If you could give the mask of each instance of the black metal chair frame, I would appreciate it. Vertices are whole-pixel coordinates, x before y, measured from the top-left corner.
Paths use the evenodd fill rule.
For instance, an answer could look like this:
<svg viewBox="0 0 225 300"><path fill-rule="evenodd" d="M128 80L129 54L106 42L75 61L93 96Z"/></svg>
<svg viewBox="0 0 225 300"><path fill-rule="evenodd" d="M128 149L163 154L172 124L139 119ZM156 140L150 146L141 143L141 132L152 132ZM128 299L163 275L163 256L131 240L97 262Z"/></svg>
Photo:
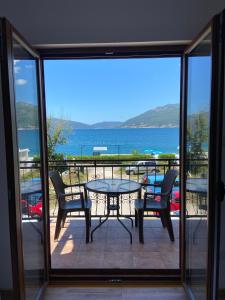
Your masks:
<svg viewBox="0 0 225 300"><path fill-rule="evenodd" d="M168 170L164 177L164 178L161 184L143 184L141 185L146 186L161 187L161 193L145 192L144 199L137 199L136 201L142 200L142 207L138 206L135 201L135 227L139 227L139 239L140 243L144 243L144 235L143 228L144 216L144 212L156 212L159 214L163 227L168 229L169 236L171 241L174 241L174 236L173 227L170 214L170 200L172 191L178 172L175 170ZM148 200L150 195L152 201L155 197L160 196L160 203L164 202L164 207L163 205L160 207L148 206ZM165 180L168 180L169 176L171 176L170 181L167 188L165 188ZM141 193L139 196L141 197Z"/></svg>
<svg viewBox="0 0 225 300"><path fill-rule="evenodd" d="M50 174L50 178L54 187L58 202L58 212L55 231L54 239L57 240L59 236L61 228L64 226L66 219L68 213L73 212L77 212L82 211L84 212L86 227L86 243L90 242L89 241L91 222L91 201L87 195L87 191L85 188L85 184L76 184L68 185L64 183L58 171L52 171ZM74 187L82 187L85 193L79 192L65 193L65 188L71 188ZM67 197L79 196L79 198L70 200L66 200ZM72 205L78 203L79 200L81 205Z"/></svg>

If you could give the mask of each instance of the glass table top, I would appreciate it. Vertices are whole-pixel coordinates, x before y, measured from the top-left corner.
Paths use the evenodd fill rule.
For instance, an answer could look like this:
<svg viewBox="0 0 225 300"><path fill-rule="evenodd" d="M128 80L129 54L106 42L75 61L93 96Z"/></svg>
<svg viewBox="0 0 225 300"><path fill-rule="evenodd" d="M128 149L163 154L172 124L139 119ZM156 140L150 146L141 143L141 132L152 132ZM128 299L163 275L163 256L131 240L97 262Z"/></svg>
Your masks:
<svg viewBox="0 0 225 300"><path fill-rule="evenodd" d="M36 181L28 180L26 181L21 183L21 194L30 194L40 192L42 191L42 187L40 179L38 182L38 180Z"/></svg>
<svg viewBox="0 0 225 300"><path fill-rule="evenodd" d="M208 179L202 178L188 178L186 181L186 190L190 192L203 193L207 193L208 185Z"/></svg>
<svg viewBox="0 0 225 300"><path fill-rule="evenodd" d="M131 180L121 179L96 179L98 180L89 181L86 185L86 189L94 192L101 193L120 193L118 194L126 193L130 193L138 191L141 187L141 185L137 182Z"/></svg>

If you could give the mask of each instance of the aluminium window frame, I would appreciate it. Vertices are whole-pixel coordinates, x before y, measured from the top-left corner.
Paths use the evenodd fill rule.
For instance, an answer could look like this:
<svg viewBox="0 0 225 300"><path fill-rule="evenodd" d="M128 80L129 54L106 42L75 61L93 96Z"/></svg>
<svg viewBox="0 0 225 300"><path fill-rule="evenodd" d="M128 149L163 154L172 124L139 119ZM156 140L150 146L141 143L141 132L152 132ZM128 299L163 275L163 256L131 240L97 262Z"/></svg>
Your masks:
<svg viewBox="0 0 225 300"><path fill-rule="evenodd" d="M168 58L177 57L181 59L180 78L180 96L179 145L180 153L182 148L181 144L182 140L181 137L182 133L181 129L183 112L182 100L183 63L183 54L187 45L182 44L180 45L134 46L87 47L69 47L65 48L37 47L36 49L40 55L42 61L43 79L44 82L44 60L93 59L118 59L147 58ZM61 269L52 268L51 265L50 240L49 241L48 249L49 271L49 279L52 284L60 282L94 282L110 283L127 282L147 282L151 281L156 282L163 281L181 283L182 257L183 257L181 244L182 238L182 232L181 228L183 223L182 216L183 205L181 202L181 212L179 222L179 269L152 269L148 270L142 269L79 269ZM48 232L47 236L50 236L50 229L48 226ZM43 100L46 104L46 99Z"/></svg>

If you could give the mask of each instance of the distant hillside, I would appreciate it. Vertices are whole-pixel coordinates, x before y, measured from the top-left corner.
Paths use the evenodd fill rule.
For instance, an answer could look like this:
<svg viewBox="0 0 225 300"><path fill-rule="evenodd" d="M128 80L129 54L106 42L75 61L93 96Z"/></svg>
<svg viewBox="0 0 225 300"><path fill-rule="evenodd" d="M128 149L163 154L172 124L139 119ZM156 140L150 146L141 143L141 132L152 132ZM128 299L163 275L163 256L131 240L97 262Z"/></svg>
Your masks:
<svg viewBox="0 0 225 300"><path fill-rule="evenodd" d="M149 110L144 113L137 116L133 118L129 119L121 125L121 127L126 128L141 127L139 128L146 127L178 127L179 125L179 104L168 104L164 106L157 107L154 109Z"/></svg>
<svg viewBox="0 0 225 300"><path fill-rule="evenodd" d="M57 118L52 118L52 122L54 126L54 123L62 122L69 128L73 130L74 129L105 129L116 128L121 127L119 126L124 123L121 122L113 121L106 122L102 122L96 123L92 125L89 125L84 123L68 120L64 120Z"/></svg>
<svg viewBox="0 0 225 300"><path fill-rule="evenodd" d="M63 122L65 126L71 130L76 129L85 129L90 128L90 126L84 123L68 120L64 120L57 118L51 118L52 123L53 125L59 122Z"/></svg>
<svg viewBox="0 0 225 300"><path fill-rule="evenodd" d="M103 128L105 129L116 128L120 127L123 123L122 122L114 121L110 121L108 122L101 122L91 125L90 128L95 129L103 129Z"/></svg>
<svg viewBox="0 0 225 300"><path fill-rule="evenodd" d="M123 123L117 121L101 122L91 125L79 122L68 120L64 120L57 118L52 118L53 124L59 122L64 122L66 127L70 128L71 130L76 129L99 129L122 128L135 128L150 127L154 128L163 127L179 127L179 104L169 104L164 106L163 106L152 109L146 112L128 120ZM38 110L37 106L28 103L22 102L17 102L16 106L17 112L18 128L33 128L38 127Z"/></svg>
<svg viewBox="0 0 225 300"><path fill-rule="evenodd" d="M30 129L39 127L38 126L38 107L35 105L29 103L21 102L17 102L16 105L16 111L18 128L25 128Z"/></svg>

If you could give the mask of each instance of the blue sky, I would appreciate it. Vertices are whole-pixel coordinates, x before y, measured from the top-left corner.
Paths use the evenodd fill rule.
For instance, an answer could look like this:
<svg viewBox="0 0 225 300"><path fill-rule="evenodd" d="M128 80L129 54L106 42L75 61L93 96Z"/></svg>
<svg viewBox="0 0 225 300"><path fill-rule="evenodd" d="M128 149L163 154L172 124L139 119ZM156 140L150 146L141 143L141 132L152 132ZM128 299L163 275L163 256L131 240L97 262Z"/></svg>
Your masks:
<svg viewBox="0 0 225 300"><path fill-rule="evenodd" d="M87 60L48 60L44 62L47 114L55 117L59 117L90 124L103 121L123 121L142 113L152 108L170 103L179 103L180 95L180 58L143 58L141 59L109 59Z"/></svg>
<svg viewBox="0 0 225 300"><path fill-rule="evenodd" d="M26 59L22 60L14 60L14 67L15 83L16 101L30 103L34 105L37 105L37 87L36 66L36 61L32 59Z"/></svg>
<svg viewBox="0 0 225 300"><path fill-rule="evenodd" d="M180 58L143 58L141 59L109 59L87 60L53 60L45 61L45 80L47 111L48 115L77 121L90 124L103 121L124 121L148 110L152 108L170 103L179 103L180 93ZM211 60L210 56L197 57L190 57L189 66L189 83L188 87L189 103L189 111L193 113L200 111L205 111L209 109L211 73ZM14 60L14 67L16 94L17 101L28 102L28 103L37 104L36 77L35 60L24 59L26 60Z"/></svg>
<svg viewBox="0 0 225 300"><path fill-rule="evenodd" d="M189 98L188 107L188 112L189 114L206 111L209 111L209 107L211 96L211 56L206 56L198 57L194 56L189 58L189 63L188 74L189 78L188 91Z"/></svg>

